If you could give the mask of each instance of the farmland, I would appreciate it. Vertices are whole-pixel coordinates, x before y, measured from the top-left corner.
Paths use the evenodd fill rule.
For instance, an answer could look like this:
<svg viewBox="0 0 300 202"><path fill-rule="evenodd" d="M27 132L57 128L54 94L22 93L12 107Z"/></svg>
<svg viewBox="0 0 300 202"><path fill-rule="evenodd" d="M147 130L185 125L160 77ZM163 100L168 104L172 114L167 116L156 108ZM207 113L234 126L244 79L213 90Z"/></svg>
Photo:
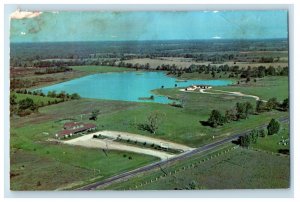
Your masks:
<svg viewBox="0 0 300 202"><path fill-rule="evenodd" d="M135 177L125 182L117 183L104 188L106 189L129 190L141 189L144 190L182 190L205 189L251 189L256 188L260 189L269 188L289 188L288 178L289 180L289 156L282 156L272 155L262 152L254 151L249 149L237 148L233 146L227 146L229 147L221 148L214 152L203 155L199 155L187 160L168 166L162 168L162 170L158 170Z"/></svg>
<svg viewBox="0 0 300 202"><path fill-rule="evenodd" d="M242 68L255 67L263 65L267 65L265 63L253 62L254 63L244 62L233 62L235 61L229 62L223 62L215 64L213 62L201 61L195 61L188 58L177 58L167 57L169 58L164 58L148 59L150 58L136 59L127 60L123 61L126 63L139 64L144 64L149 63L150 67L150 68L155 69L159 66L163 64L166 65L170 65L170 66L174 64L179 68L185 69L186 68L193 64L200 65L207 65L209 64L213 66L228 65L232 66L233 65L237 65L241 67ZM280 66L282 67L287 65L287 61L283 59L280 61L270 64L271 65L276 67ZM286 56L287 58L287 54L283 54Z"/></svg>
<svg viewBox="0 0 300 202"><path fill-rule="evenodd" d="M11 112L10 142L11 190L71 190L98 181L159 161L157 157L134 152L111 150L100 147L91 148L75 145L69 145L55 139L55 135L68 122L94 123L99 131L117 131L124 133L139 134L145 139L153 138L158 142L162 140L177 143L189 148L198 148L244 131L251 130L264 124L268 124L272 118L276 119L289 116L288 110L282 110L280 106L285 99L289 97L288 75L287 45L284 40L248 41L241 43L230 41L191 41L143 42L94 43L84 42L78 43L12 44L11 73L11 94L16 96L16 102L29 98L40 107L24 117ZM282 124L279 134L258 138L258 142L247 149L229 143L213 151L198 155L163 168L168 173L173 173L154 182L147 183L161 175L161 171L152 171L124 182L114 184L105 189L202 189L259 188L287 188L289 184L289 157L286 153L290 146L278 143L289 138L289 124ZM16 90L33 91L42 87L93 74L118 73L137 70L137 74L152 71L164 71L168 76L177 78L173 88L163 87L151 90L153 94L169 97L170 102L177 101L178 105L149 102L134 102L119 100L92 99L83 97L75 99L66 99L20 93ZM215 86L205 92L229 91L257 96L262 100L267 101L271 98L277 98L278 106L259 113L255 112L256 101L253 97L237 96L226 94L207 94L181 91L176 82L183 82L187 79L210 80L231 80L233 84L226 86ZM236 108L237 103L250 103L253 110L246 118L229 121L215 127L206 124L213 110L217 110L223 115L229 110ZM152 149L151 145L143 146L144 141L137 143L118 140L118 144L143 149ZM154 127L155 131L149 129L151 114L159 111L160 120ZM196 163L221 152L222 154L200 164ZM193 164L189 169L174 173L174 171ZM69 51L63 48L67 45L72 47ZM235 147L230 152L222 153L228 149ZM96 118L90 119L96 111ZM96 89L101 92L101 86ZM52 102L56 104L44 105Z"/></svg>

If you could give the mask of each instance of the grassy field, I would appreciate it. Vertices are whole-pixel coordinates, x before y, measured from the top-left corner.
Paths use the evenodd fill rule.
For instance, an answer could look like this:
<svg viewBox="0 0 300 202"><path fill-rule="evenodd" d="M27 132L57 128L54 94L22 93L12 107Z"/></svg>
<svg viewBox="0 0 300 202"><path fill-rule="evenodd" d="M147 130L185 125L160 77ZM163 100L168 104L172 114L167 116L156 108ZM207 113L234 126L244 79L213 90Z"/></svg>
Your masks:
<svg viewBox="0 0 300 202"><path fill-rule="evenodd" d="M96 149L90 149L82 147L71 146L49 141L57 131L61 130L61 123L51 121L40 124L29 124L23 127L15 128L11 129L10 143L11 153L11 172L18 176L11 178L11 188L14 190L38 189L49 190L62 186L66 186L75 182L83 182L94 175L99 179L103 179L117 173L123 172L149 163L158 160L157 158L133 153L112 151L104 151ZM54 175L57 175L54 181L51 181ZM82 173L79 175L71 175L75 173ZM39 185L38 182L39 180L43 186ZM126 154L126 158L122 155ZM129 155L132 159L128 159ZM67 172L66 174L59 172ZM28 177L33 175L35 173L33 177Z"/></svg>
<svg viewBox="0 0 300 202"><path fill-rule="evenodd" d="M53 98L45 96L46 97L36 95L24 94L17 93L13 93L11 94L16 96L16 101L19 102L19 101L27 98L31 98L35 104L37 104L39 106L47 105L49 100L51 102L52 102L56 100L59 101L62 99L58 98Z"/></svg>
<svg viewBox="0 0 300 202"><path fill-rule="evenodd" d="M289 142L291 141L286 141L289 143L285 145L279 142L283 141L281 140L285 140L289 139L290 135L289 134L289 124L285 123L283 124L281 124L281 129L279 133L271 136L261 137L258 139L257 143L253 145L253 147L259 149L268 151L272 152L277 153L284 150L288 150L290 149L290 145Z"/></svg>
<svg viewBox="0 0 300 202"><path fill-rule="evenodd" d="M148 190L162 190L185 189L248 189L285 188L289 188L289 156L279 156L241 148L233 149L229 151L225 148L206 155L201 155L179 162L174 165L164 167L160 170L152 171L130 179L124 182L115 183L105 188L106 189L129 190L127 189ZM228 151L227 154L223 152Z"/></svg>
<svg viewBox="0 0 300 202"><path fill-rule="evenodd" d="M231 135L237 132L247 130L261 125L270 121L270 117L275 117L287 116L286 112L273 111L258 115L252 115L249 119L236 122L232 122L217 128L212 128L208 126L203 126L199 121L205 121L208 119L211 109L209 107L214 105L210 99L210 106L206 107L202 106L203 102L199 101L198 109L193 111L193 109L197 107L195 104L192 108L183 109L174 107L156 104L145 104L127 111L123 111L116 114L110 114L102 116L97 123L99 128L110 130L124 131L129 132L158 137L159 138L181 143L189 146L196 147L204 144L213 141L212 136L218 139ZM153 110L158 110L165 114L161 123L155 135L152 134L147 131L143 130L139 127L142 124L146 123L147 117ZM219 103L223 103L217 108L221 110L235 106L235 102L223 102L224 100L219 97ZM214 100L217 101L218 97Z"/></svg>
<svg viewBox="0 0 300 202"><path fill-rule="evenodd" d="M282 101L288 97L289 91L288 77L284 76L273 76L271 77L265 77L261 79L257 79L257 82L252 81L247 84L236 85L230 86L215 87L212 89L219 90L232 91L245 93L246 94L250 94L258 96L263 99L267 100L273 97L276 97L278 101Z"/></svg>
<svg viewBox="0 0 300 202"><path fill-rule="evenodd" d="M25 117L11 117L11 124L10 146L11 150L11 171L14 175L11 179L11 186L12 190L51 190L60 187L71 187L77 184L83 184L92 179L103 179L112 175L118 173L133 169L157 160L155 157L126 152L108 151L105 153L101 150L91 149L54 143L48 140L54 138L54 134L58 131L62 129L63 124L67 121L80 120L84 113L83 119L87 120L93 107L100 109L100 115L114 113L135 107L135 103L102 101L85 99L80 99L40 108L39 112ZM53 176L57 174L58 170L61 174L53 180ZM126 158L122 157L125 153ZM131 160L127 159L130 155Z"/></svg>

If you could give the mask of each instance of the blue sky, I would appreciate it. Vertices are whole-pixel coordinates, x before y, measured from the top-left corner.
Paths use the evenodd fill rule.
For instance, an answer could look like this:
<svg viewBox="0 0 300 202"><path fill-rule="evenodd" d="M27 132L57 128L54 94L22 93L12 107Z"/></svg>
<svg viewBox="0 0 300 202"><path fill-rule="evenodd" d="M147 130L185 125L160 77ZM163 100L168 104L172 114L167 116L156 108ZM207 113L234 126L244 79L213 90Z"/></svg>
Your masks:
<svg viewBox="0 0 300 202"><path fill-rule="evenodd" d="M182 39L186 40L191 39L256 39L279 38L287 38L288 32L287 15L287 11L278 10L276 11L206 11L166 12L44 12L38 16L33 18L11 19L10 37L12 42L35 42L76 41L113 41L136 40L171 40Z"/></svg>

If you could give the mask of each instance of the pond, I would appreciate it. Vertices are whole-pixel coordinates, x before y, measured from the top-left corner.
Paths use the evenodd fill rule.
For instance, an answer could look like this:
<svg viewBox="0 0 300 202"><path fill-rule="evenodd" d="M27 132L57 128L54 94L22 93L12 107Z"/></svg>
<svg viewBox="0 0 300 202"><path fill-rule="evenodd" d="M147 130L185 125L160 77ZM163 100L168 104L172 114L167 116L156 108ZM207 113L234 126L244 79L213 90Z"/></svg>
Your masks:
<svg viewBox="0 0 300 202"><path fill-rule="evenodd" d="M169 103L173 101L164 96L160 96L151 94L151 90L157 89L162 87L167 88L174 88L176 83L178 87L186 87L193 84L197 85L198 84L214 86L224 86L233 83L229 80L195 80L179 81L175 78L167 76L164 72L123 72L119 73L110 73L94 74L49 86L39 89L46 93L53 91L59 92L64 91L67 93L77 93L84 98L91 98L113 100L131 101L140 102L146 102ZM148 98L152 95L155 98L152 100L140 98Z"/></svg>

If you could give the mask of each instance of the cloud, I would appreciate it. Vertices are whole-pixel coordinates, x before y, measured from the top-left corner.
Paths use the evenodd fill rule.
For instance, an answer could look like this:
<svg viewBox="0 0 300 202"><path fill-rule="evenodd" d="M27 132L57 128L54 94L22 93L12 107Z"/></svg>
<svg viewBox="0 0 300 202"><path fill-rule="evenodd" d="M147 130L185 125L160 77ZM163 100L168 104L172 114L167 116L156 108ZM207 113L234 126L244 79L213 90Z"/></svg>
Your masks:
<svg viewBox="0 0 300 202"><path fill-rule="evenodd" d="M10 17L12 19L20 19L29 18L33 18L38 16L42 14L42 12L35 12L23 11L17 10L11 14Z"/></svg>

